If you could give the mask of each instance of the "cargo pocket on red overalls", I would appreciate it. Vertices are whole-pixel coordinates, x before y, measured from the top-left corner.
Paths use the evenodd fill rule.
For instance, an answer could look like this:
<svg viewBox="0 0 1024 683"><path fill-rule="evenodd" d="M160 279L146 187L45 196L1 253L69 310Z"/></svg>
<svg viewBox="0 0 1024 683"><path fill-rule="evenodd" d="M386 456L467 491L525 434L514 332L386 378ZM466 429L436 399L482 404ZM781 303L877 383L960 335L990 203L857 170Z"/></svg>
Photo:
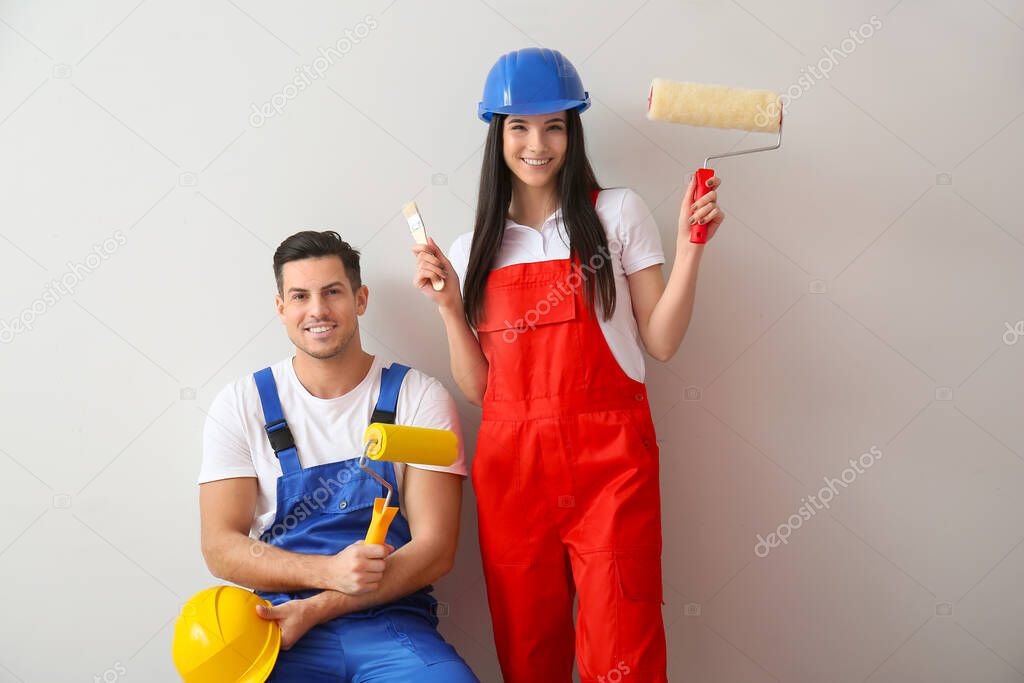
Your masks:
<svg viewBox="0 0 1024 683"><path fill-rule="evenodd" d="M654 549L650 551L635 551L619 552L615 554L616 571L618 578L620 591L625 599L635 602L651 602L662 603L663 595L661 577L661 558Z"/></svg>
<svg viewBox="0 0 1024 683"><path fill-rule="evenodd" d="M616 552L615 559L619 593L617 614L618 640L615 647L616 659L635 671L658 672L663 669L665 660L665 644L661 610L663 599L661 561L660 555L656 549Z"/></svg>

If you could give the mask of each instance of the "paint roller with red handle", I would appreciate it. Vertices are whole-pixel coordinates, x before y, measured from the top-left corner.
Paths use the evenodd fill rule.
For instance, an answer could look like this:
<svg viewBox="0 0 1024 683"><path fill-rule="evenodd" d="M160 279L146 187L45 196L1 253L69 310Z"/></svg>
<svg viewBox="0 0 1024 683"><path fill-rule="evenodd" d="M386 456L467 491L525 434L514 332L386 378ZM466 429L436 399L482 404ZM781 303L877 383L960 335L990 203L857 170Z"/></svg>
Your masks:
<svg viewBox="0 0 1024 683"><path fill-rule="evenodd" d="M714 175L714 170L708 167L710 160L776 149L781 146L783 113L780 98L776 93L765 90L745 90L725 86L671 81L656 77L650 85L647 119L697 126L763 132L778 132L776 145L714 155L707 157L702 168L696 170L696 184L693 199L694 203L710 191L706 184ZM690 242L705 243L707 239L707 225L695 224L691 226Z"/></svg>

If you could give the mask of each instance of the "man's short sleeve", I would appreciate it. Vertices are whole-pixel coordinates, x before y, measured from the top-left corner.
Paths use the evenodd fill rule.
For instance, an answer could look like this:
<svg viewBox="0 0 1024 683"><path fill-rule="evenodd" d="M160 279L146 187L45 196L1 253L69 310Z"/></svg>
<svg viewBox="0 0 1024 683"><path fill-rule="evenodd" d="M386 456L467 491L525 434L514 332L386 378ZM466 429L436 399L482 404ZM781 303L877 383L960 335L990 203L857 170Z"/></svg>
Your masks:
<svg viewBox="0 0 1024 683"><path fill-rule="evenodd" d="M202 461L198 483L238 477L256 477L257 473L247 441L241 417L239 389L234 383L223 388L211 403L203 429L203 448Z"/></svg>
<svg viewBox="0 0 1024 683"><path fill-rule="evenodd" d="M458 455L453 465L445 467L413 464L409 462L410 466L436 471L448 472L464 476L468 475L465 459L464 444L459 417L454 399L441 382L434 378L421 374L417 379L422 379L425 383L419 403L409 424L413 426L453 431L458 439Z"/></svg>

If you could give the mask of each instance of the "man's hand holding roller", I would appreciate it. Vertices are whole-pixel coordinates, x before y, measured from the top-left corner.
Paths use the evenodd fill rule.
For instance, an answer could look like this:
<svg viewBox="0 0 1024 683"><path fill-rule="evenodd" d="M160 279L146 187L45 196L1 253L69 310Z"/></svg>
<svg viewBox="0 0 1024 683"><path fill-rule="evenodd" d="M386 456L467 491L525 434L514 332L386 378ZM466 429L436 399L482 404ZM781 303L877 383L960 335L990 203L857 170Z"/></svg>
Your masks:
<svg viewBox="0 0 1024 683"><path fill-rule="evenodd" d="M324 574L320 582L325 588L350 595L360 595L376 590L382 581L387 566L386 559L395 549L390 545L366 544L361 540L350 545L340 552L328 558L324 565Z"/></svg>

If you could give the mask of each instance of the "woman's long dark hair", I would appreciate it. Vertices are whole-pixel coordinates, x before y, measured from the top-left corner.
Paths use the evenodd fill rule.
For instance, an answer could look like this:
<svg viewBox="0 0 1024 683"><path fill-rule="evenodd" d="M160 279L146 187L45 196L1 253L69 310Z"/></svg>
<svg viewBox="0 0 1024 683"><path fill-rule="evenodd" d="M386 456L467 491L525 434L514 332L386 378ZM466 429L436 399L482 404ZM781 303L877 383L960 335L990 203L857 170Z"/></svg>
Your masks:
<svg viewBox="0 0 1024 683"><path fill-rule="evenodd" d="M582 124L577 110L566 111L567 147L564 162L557 179L559 200L570 241L570 251L583 267L586 300L591 312L595 311L595 296L599 296L605 320L609 319L614 311L616 297L613 266L604 229L591 202L591 192L600 188L586 154ZM503 132L506 115L495 114L490 123L484 149L474 229L463 289L466 319L475 328L482 312L486 284L501 245L512 194L511 171L505 161L503 149ZM593 268L592 277L586 274Z"/></svg>

